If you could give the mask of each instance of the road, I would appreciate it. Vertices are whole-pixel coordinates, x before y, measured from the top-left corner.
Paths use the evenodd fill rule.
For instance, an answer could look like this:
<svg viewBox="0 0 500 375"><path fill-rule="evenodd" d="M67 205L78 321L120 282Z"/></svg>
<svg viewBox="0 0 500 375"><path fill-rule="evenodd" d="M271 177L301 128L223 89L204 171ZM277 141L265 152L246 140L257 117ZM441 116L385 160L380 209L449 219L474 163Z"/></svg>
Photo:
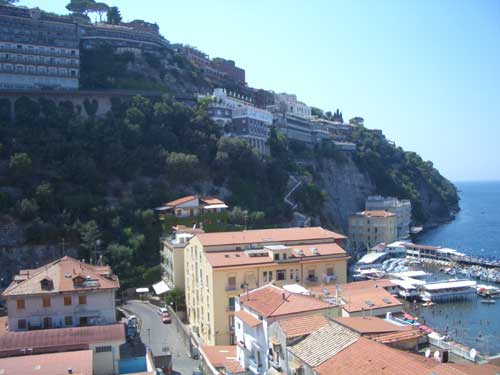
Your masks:
<svg viewBox="0 0 500 375"><path fill-rule="evenodd" d="M175 328L174 324L163 324L160 317L157 312L158 308L146 303L135 301L128 301L124 307L133 313L142 321L142 325L140 335L142 342L147 346L151 347L154 355L162 355L166 346L170 349L172 355L173 369L173 374L191 375L194 369L198 369L199 361L191 359L188 355L188 352Z"/></svg>

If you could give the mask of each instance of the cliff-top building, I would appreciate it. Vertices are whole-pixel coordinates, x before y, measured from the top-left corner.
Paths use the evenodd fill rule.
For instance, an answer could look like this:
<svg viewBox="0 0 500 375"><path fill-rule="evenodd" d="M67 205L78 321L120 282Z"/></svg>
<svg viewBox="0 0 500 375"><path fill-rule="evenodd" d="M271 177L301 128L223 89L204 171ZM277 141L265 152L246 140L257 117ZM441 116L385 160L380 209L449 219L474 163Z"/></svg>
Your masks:
<svg viewBox="0 0 500 375"><path fill-rule="evenodd" d="M237 296L245 291L257 288L272 281L277 285L281 285L298 283L305 286L311 286L346 281L346 265L349 258L341 245L345 237L319 227L297 228L254 230L235 232L201 233L191 238L184 251L185 267L185 288L189 322L193 333L200 344L213 345L223 345L234 344L234 316Z"/></svg>
<svg viewBox="0 0 500 375"><path fill-rule="evenodd" d="M117 276L113 275L109 266L96 266L87 264L69 257L65 257L36 269L22 270L14 278L12 282L1 295L7 300L8 314L8 325L10 331L25 331L37 329L43 329L112 324L116 322L115 292L119 287L119 282Z"/></svg>
<svg viewBox="0 0 500 375"><path fill-rule="evenodd" d="M79 49L78 26L71 17L54 15L35 9L31 9L5 5L0 5L0 89L77 89L79 85Z"/></svg>

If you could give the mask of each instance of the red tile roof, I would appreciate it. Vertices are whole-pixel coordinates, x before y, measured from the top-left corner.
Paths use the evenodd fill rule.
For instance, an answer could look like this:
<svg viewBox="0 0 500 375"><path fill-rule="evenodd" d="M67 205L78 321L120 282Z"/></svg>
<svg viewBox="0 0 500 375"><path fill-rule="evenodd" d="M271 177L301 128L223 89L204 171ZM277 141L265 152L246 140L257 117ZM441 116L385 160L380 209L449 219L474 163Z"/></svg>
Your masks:
<svg viewBox="0 0 500 375"><path fill-rule="evenodd" d="M237 351L236 346L200 346L200 353L205 360L207 362L211 365L217 369L224 368L228 369L231 374L246 373L246 371L239 363L237 357Z"/></svg>
<svg viewBox="0 0 500 375"><path fill-rule="evenodd" d="M233 232L221 232L198 234L197 237L203 246L211 246L234 245L272 243L293 242L323 240L342 240L347 237L319 227L311 227L309 228L291 228L271 229L253 230Z"/></svg>
<svg viewBox="0 0 500 375"><path fill-rule="evenodd" d="M251 314L243 310L239 310L235 312L234 316L240 319L241 320L247 325L251 327L255 327L261 324L262 324L262 322Z"/></svg>
<svg viewBox="0 0 500 375"><path fill-rule="evenodd" d="M0 374L11 375L67 375L70 367L73 375L93 375L92 350L84 350L82 351L74 351L68 352L37 355L29 355L0 359Z"/></svg>
<svg viewBox="0 0 500 375"><path fill-rule="evenodd" d="M426 334L417 328L411 328L404 331L399 332L387 333L371 337L372 340L383 344L389 344L401 342L411 340L417 339L424 336Z"/></svg>
<svg viewBox="0 0 500 375"><path fill-rule="evenodd" d="M329 375L333 374L338 375L371 375L375 374L392 375L412 374L413 375L431 375L431 369L437 366L438 362L427 358L409 354L371 341L362 337L314 369L320 375Z"/></svg>
<svg viewBox="0 0 500 375"><path fill-rule="evenodd" d="M77 260L67 256L39 268L31 270L21 270L14 280L2 294L4 296L12 296L38 294L51 294L55 293L79 290L114 289L119 289L119 281L117 276L112 274L109 266L94 266ZM74 279L81 278L84 280L95 281L95 283L88 286L75 286ZM42 280L47 280L52 283L52 288L48 289L42 289Z"/></svg>
<svg viewBox="0 0 500 375"><path fill-rule="evenodd" d="M333 318L334 321L350 329L363 335L407 331L412 329L409 327L404 327L398 326L380 318L371 316L367 316L365 317L343 317Z"/></svg>
<svg viewBox="0 0 500 375"><path fill-rule="evenodd" d="M177 206L184 203L191 201L195 199L199 199L197 195L189 195L166 203L166 206L176 207Z"/></svg>
<svg viewBox="0 0 500 375"><path fill-rule="evenodd" d="M124 324L116 324L100 326L65 328L51 329L23 332L9 332L0 336L0 357L20 354L21 349L31 348L39 352L41 351L46 352L67 347L83 348L92 343L109 342L125 342L125 333Z"/></svg>
<svg viewBox="0 0 500 375"><path fill-rule="evenodd" d="M329 324L327 318L324 316L319 314L315 315L302 316L285 319L280 320L278 323L286 337L290 338L307 335L312 333Z"/></svg>
<svg viewBox="0 0 500 375"><path fill-rule="evenodd" d="M273 285L269 284L265 286L243 294L239 298L240 304L253 310L258 314L267 317L271 317L282 316L307 312L325 310L331 308L331 305L313 297L292 293Z"/></svg>
<svg viewBox="0 0 500 375"><path fill-rule="evenodd" d="M205 255L209 263L215 268L254 265L271 264L275 263L274 259L269 256L264 256L254 257L250 256L244 251L235 251L206 252ZM304 260L322 259L325 258L329 259L333 257L336 258L342 258L346 256L345 250L336 243L321 243L319 244L297 245L290 246L293 249L302 250L304 256L299 256L293 251L289 259ZM317 253L312 252L312 248L317 248Z"/></svg>

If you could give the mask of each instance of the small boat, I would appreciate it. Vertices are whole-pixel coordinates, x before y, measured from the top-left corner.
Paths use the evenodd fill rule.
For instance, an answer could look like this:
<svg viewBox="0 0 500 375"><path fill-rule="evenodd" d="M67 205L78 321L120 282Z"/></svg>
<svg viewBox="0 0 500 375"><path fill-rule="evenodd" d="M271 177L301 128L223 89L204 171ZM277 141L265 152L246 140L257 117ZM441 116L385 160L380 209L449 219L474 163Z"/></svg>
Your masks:
<svg viewBox="0 0 500 375"><path fill-rule="evenodd" d="M424 307L429 307L435 305L435 303L431 301L426 301L428 302L425 302L421 305Z"/></svg>
<svg viewBox="0 0 500 375"><path fill-rule="evenodd" d="M495 300L491 299L483 299L479 302L486 304L495 304Z"/></svg>

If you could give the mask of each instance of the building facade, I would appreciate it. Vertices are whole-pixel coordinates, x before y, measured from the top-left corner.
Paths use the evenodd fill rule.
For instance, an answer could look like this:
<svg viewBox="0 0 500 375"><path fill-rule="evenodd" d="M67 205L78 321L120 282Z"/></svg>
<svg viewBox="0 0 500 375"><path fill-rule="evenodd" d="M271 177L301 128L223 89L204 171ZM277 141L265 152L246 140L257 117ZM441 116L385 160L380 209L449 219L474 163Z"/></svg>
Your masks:
<svg viewBox="0 0 500 375"><path fill-rule="evenodd" d="M223 345L234 344L234 314L236 307L236 299L243 291L255 289L272 281L277 285L300 283L307 286L346 281L346 268L348 257L340 245L346 237L318 227L311 228L294 228L198 234L191 239L185 251L185 287L188 316L192 331L199 342L208 345Z"/></svg>
<svg viewBox="0 0 500 375"><path fill-rule="evenodd" d="M107 266L93 266L68 257L64 257L37 269L31 270L21 270L2 295L7 301L8 313L8 323L10 331L26 331L36 329L43 329L112 324L116 322L116 314L115 293L119 286L118 278L111 273L111 269Z"/></svg>
<svg viewBox="0 0 500 375"><path fill-rule="evenodd" d="M391 243L397 240L397 218L395 214L385 211L363 211L350 216L349 219L349 238L354 249L367 251L378 243Z"/></svg>
<svg viewBox="0 0 500 375"><path fill-rule="evenodd" d="M79 64L80 66L78 27L71 17L65 16L57 16L38 10L5 5L0 5L0 89L7 89L79 89Z"/></svg>
<svg viewBox="0 0 500 375"><path fill-rule="evenodd" d="M409 200L399 200L393 197L369 196L366 201L365 205L365 209L369 211L372 210L382 210L393 213L397 216L398 238L403 239L409 237L412 212L411 201Z"/></svg>

